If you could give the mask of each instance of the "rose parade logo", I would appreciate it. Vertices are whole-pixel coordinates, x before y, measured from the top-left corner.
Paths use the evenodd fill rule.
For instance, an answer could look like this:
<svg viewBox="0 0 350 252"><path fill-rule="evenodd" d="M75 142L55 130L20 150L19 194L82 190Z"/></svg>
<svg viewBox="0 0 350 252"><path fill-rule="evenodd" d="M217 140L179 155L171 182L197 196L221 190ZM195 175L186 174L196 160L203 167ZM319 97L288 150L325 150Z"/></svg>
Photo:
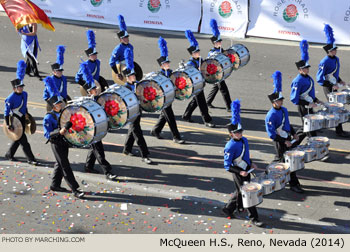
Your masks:
<svg viewBox="0 0 350 252"><path fill-rule="evenodd" d="M220 5L218 10L221 17L226 18L230 17L233 11L232 8L231 3L228 1L223 1Z"/></svg>
<svg viewBox="0 0 350 252"><path fill-rule="evenodd" d="M152 11L150 12L155 13L159 11L161 7L161 5L160 0L149 0L148 3L148 7L149 11Z"/></svg>
<svg viewBox="0 0 350 252"><path fill-rule="evenodd" d="M291 23L295 21L298 18L299 14L296 6L292 4L290 4L284 9L283 14L283 18L286 22Z"/></svg>
<svg viewBox="0 0 350 252"><path fill-rule="evenodd" d="M98 7L102 4L103 0L90 0L91 4L95 7Z"/></svg>

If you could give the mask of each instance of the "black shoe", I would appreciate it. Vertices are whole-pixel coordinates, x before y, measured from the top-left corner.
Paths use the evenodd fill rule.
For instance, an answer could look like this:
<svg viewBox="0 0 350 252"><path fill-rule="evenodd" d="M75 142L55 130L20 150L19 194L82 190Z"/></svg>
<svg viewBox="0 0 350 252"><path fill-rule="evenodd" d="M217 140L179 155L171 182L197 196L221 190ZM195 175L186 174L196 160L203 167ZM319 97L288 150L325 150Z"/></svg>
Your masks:
<svg viewBox="0 0 350 252"><path fill-rule="evenodd" d="M81 199L83 199L85 194L85 193L79 190L76 190L73 192L75 197Z"/></svg>
<svg viewBox="0 0 350 252"><path fill-rule="evenodd" d="M185 140L179 139L174 138L173 141L174 142L178 144L184 144L185 142Z"/></svg>
<svg viewBox="0 0 350 252"><path fill-rule="evenodd" d="M117 178L119 176L111 173L107 173L106 175L106 179L109 180L113 180Z"/></svg>
<svg viewBox="0 0 350 252"><path fill-rule="evenodd" d="M11 157L7 154L5 154L5 158L10 161L16 162L19 160L14 157Z"/></svg>
<svg viewBox="0 0 350 252"><path fill-rule="evenodd" d="M182 117L183 120L187 122L193 123L194 121L190 118Z"/></svg>
<svg viewBox="0 0 350 252"><path fill-rule="evenodd" d="M160 134L152 130L151 130L150 134L158 139L162 139L164 138L160 136Z"/></svg>
<svg viewBox="0 0 350 252"><path fill-rule="evenodd" d="M70 191L63 187L56 187L50 186L50 190L52 191L59 192L70 192Z"/></svg>
<svg viewBox="0 0 350 252"><path fill-rule="evenodd" d="M27 163L31 165L37 166L41 164L37 161L35 160L28 160Z"/></svg>
<svg viewBox="0 0 350 252"><path fill-rule="evenodd" d="M222 209L223 214L224 213L227 218L234 219L235 217L235 216L232 211L225 207L223 208Z"/></svg>
<svg viewBox="0 0 350 252"><path fill-rule="evenodd" d="M304 190L299 186L290 186L290 190L291 190L297 193L304 193Z"/></svg>
<svg viewBox="0 0 350 252"><path fill-rule="evenodd" d="M350 134L344 131L340 132L338 132L335 134L339 137L346 138L350 138Z"/></svg>
<svg viewBox="0 0 350 252"><path fill-rule="evenodd" d="M253 220L252 219L252 224L258 227L262 227L264 224L264 223L257 219Z"/></svg>
<svg viewBox="0 0 350 252"><path fill-rule="evenodd" d="M98 171L93 168L90 169L86 168L84 169L86 173L100 174L99 173L99 171Z"/></svg>
<svg viewBox="0 0 350 252"><path fill-rule="evenodd" d="M123 154L127 156L135 156L132 152L124 151L123 150Z"/></svg>
<svg viewBox="0 0 350 252"><path fill-rule="evenodd" d="M142 161L146 163L147 164L151 164L152 162L152 160L147 157L146 158L142 158Z"/></svg>
<svg viewBox="0 0 350 252"><path fill-rule="evenodd" d="M207 104L208 108L214 108L216 107L211 104Z"/></svg>
<svg viewBox="0 0 350 252"><path fill-rule="evenodd" d="M214 124L210 122L206 123L205 124L206 127L215 128L215 124Z"/></svg>

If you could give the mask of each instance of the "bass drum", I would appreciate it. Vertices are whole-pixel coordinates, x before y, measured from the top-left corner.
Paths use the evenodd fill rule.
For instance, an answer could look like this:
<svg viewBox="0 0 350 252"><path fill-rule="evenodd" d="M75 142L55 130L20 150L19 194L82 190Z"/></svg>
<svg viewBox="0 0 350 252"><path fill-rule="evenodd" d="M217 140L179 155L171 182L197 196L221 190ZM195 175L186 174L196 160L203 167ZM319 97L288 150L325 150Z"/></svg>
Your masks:
<svg viewBox="0 0 350 252"><path fill-rule="evenodd" d="M197 69L192 66L187 66L176 69L171 75L170 78L173 83L174 83L176 88L175 93L175 98L179 100L183 100L188 99L193 96L197 94L203 90L205 82L202 73Z"/></svg>
<svg viewBox="0 0 350 252"><path fill-rule="evenodd" d="M139 116L140 112L139 100L138 99L134 92L131 91L127 88L118 84L114 84L101 94L97 100L97 101L104 109L109 119L108 126L109 124L109 128L116 129L121 128L130 123L134 122L137 117Z"/></svg>
<svg viewBox="0 0 350 252"><path fill-rule="evenodd" d="M63 128L65 124L69 121L73 124L71 128L66 133L64 137L69 143L75 147L81 148L90 146L92 144L102 140L107 133L108 127L108 119L106 114L102 107L96 102L92 98L82 97L72 101L62 110L61 115L59 121L60 128Z"/></svg>
<svg viewBox="0 0 350 252"><path fill-rule="evenodd" d="M5 120L4 119L3 126L3 131L6 136L13 141L15 141L19 140L22 136L24 131L23 126L21 122L19 117L15 114L14 113L11 117L10 115L10 125L12 125L14 129L15 130L11 131L9 130Z"/></svg>
<svg viewBox="0 0 350 252"><path fill-rule="evenodd" d="M225 55L230 58L231 61L233 65L233 69L236 70L246 65L250 60L250 54L248 48L241 44L236 44L224 51L224 53Z"/></svg>
<svg viewBox="0 0 350 252"><path fill-rule="evenodd" d="M94 82L97 88L96 87L97 91L97 95L99 95L101 92L102 91L100 83L98 81L94 80ZM82 96L88 96L88 92L81 86L80 87L80 91Z"/></svg>
<svg viewBox="0 0 350 252"><path fill-rule="evenodd" d="M206 82L210 84L214 84L219 83L224 80L230 76L233 70L233 65L229 57L222 53L217 53L212 55L206 59L204 61L201 65L201 71L203 75Z"/></svg>
<svg viewBox="0 0 350 252"><path fill-rule="evenodd" d="M174 100L175 94L175 88L173 83L171 80L160 73L149 73L145 78L145 79L140 82L136 85L136 89L135 93L140 101L140 105L143 110L147 112L155 112L160 110L172 104Z"/></svg>
<svg viewBox="0 0 350 252"><path fill-rule="evenodd" d="M117 74L112 70L112 78L114 82L121 85L125 85L126 81L126 78L122 72L126 68L125 61L120 62L122 63L116 64L117 69L119 73L122 73L124 79L120 80ZM138 81L142 80L143 76L143 72L142 69L139 64L134 61L134 69L136 77L137 82Z"/></svg>
<svg viewBox="0 0 350 252"><path fill-rule="evenodd" d="M32 115L27 112L25 115L25 133L31 135L35 133L36 131L36 124L35 120L32 116Z"/></svg>

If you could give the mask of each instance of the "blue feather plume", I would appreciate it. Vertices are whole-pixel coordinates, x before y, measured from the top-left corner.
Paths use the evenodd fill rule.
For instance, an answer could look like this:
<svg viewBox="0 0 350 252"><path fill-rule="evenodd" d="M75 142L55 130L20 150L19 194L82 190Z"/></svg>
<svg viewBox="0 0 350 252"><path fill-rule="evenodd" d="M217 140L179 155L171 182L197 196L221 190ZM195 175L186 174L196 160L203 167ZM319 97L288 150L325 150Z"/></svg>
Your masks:
<svg viewBox="0 0 350 252"><path fill-rule="evenodd" d="M96 47L95 36L94 32L91 30L87 30L86 32L88 43L88 48L94 48Z"/></svg>
<svg viewBox="0 0 350 252"><path fill-rule="evenodd" d="M23 81L25 74L26 66L26 62L25 64L24 60L20 60L17 64L17 68L16 75L17 79L21 79L19 80Z"/></svg>
<svg viewBox="0 0 350 252"><path fill-rule="evenodd" d="M216 37L218 38L220 35L219 29L218 28L217 21L215 19L211 19L210 22L210 26L212 30L212 34Z"/></svg>
<svg viewBox="0 0 350 252"><path fill-rule="evenodd" d="M54 96L60 97L60 93L56 85L55 84L53 79L52 76L49 76L44 79L44 83L46 88L47 89L50 96L50 98Z"/></svg>
<svg viewBox="0 0 350 252"><path fill-rule="evenodd" d="M134 69L134 62L133 51L129 48L127 48L124 52L124 54L126 66L127 69L132 70Z"/></svg>
<svg viewBox="0 0 350 252"><path fill-rule="evenodd" d="M198 45L198 43L191 30L186 30L185 33L186 38L187 38L190 43L191 46L197 47Z"/></svg>
<svg viewBox="0 0 350 252"><path fill-rule="evenodd" d="M84 81L90 85L94 84L93 76L92 76L91 72L88 67L88 62L84 62L82 63L81 64L83 77Z"/></svg>
<svg viewBox="0 0 350 252"><path fill-rule="evenodd" d="M279 71L275 71L271 77L273 78L274 82L274 89L273 93L280 92L282 92L282 73Z"/></svg>
<svg viewBox="0 0 350 252"><path fill-rule="evenodd" d="M127 31L127 29L125 21L123 16L121 15L119 15L118 18L119 23L119 27L121 31Z"/></svg>
<svg viewBox="0 0 350 252"><path fill-rule="evenodd" d="M327 38L327 44L334 44L335 41L333 33L333 29L332 28L329 24L325 24L324 31Z"/></svg>
<svg viewBox="0 0 350 252"><path fill-rule="evenodd" d="M300 42L301 58L301 59L305 61L306 62L308 62L309 58L308 49L308 44L307 40L303 40Z"/></svg>
<svg viewBox="0 0 350 252"><path fill-rule="evenodd" d="M160 49L160 53L162 57L168 57L168 52L167 43L164 38L163 39L160 35L158 42L158 45Z"/></svg>
<svg viewBox="0 0 350 252"><path fill-rule="evenodd" d="M237 99L235 100L231 103L231 108L232 114L231 123L235 125L239 123L240 123L240 100Z"/></svg>
<svg viewBox="0 0 350 252"><path fill-rule="evenodd" d="M62 66L64 64L64 60L65 46L61 45L58 45L57 48L57 56L56 63L57 63Z"/></svg>

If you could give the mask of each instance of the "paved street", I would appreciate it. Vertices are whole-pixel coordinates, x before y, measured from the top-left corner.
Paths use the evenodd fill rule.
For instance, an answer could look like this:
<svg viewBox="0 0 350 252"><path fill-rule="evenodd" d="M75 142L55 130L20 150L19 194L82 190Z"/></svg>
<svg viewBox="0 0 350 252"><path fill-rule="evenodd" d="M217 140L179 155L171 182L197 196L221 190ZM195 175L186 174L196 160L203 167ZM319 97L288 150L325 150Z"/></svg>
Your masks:
<svg viewBox="0 0 350 252"><path fill-rule="evenodd" d="M266 197L258 207L261 220L267 224L263 229L252 226L246 218L246 212L237 215L237 219L225 219L220 210L233 190L232 177L223 167L223 149L229 138L225 126L230 120L231 114L226 112L221 94L217 95L214 104L217 108L209 110L217 127L213 129L204 126L198 108L193 115L194 123L186 123L180 118L189 101L174 101L173 107L180 133L186 144L180 145L174 143L167 125L162 135L165 139L159 140L149 134L160 113L143 113L141 124L154 164L147 165L141 161L137 145L133 150L137 157L128 157L121 154L128 128L108 133L104 140L107 159L113 166L113 171L119 175L117 182L108 182L103 175L87 174L83 172L87 149L71 148L69 157L76 177L82 189L88 193L85 200L76 200L72 194L47 192L50 184L54 160L50 146L43 136L42 120L46 112L46 105L42 99L44 84L34 77L25 76L25 90L29 95L28 110L36 118L37 132L28 138L34 154L44 165L39 167L28 165L20 148L15 155L23 162L10 162L3 158L10 141L1 131L0 136L0 234L24 233L42 234L55 233L150 233L197 234L230 233L240 234L249 233L259 234L342 233L350 233L350 152L349 141L335 137L335 130L322 130L322 135L331 138L330 159L326 162L310 162L298 175L306 193L296 194L287 188ZM250 51L251 59L247 66L233 73L227 81L232 100L239 98L241 102L244 133L249 140L252 158L262 170L273 160L274 148L265 131L264 118L271 105L266 95L273 91L271 74L278 69L283 73L283 92L292 124L296 127L302 125L295 106L289 101L290 82L298 74L294 63L300 59L299 43L260 39L250 39L239 41L223 40L225 49L233 43L244 43ZM79 85L74 83L74 76L82 59L87 59L83 50L87 48L86 29L93 29L96 34L98 56L101 61L101 73L112 85L111 70L108 63L111 52L118 42L116 27L92 26L65 23L53 20L56 32L46 31L39 25L39 69L44 77L52 72L50 66L56 59L56 45L66 45L64 72L69 82L68 92L71 97L80 96ZM176 69L181 59L187 60L189 55L186 49L189 44L183 33L169 33L129 29L130 41L134 47L135 61L141 65L144 73L158 70L156 59L160 56L157 42L159 34L167 40L172 69ZM0 117L2 126L4 101L12 90L10 82L15 76L17 62L23 58L20 51L20 38L7 17L0 13L0 82ZM338 52L341 62L340 76L350 84L350 48L340 46ZM325 54L320 45L310 45L310 75L315 79L318 63ZM195 35L200 45L202 56L206 56L211 46L210 37ZM323 90L316 83L316 96L325 102ZM350 126L348 122L343 128L350 132ZM206 84L205 93L209 93L210 85Z"/></svg>

